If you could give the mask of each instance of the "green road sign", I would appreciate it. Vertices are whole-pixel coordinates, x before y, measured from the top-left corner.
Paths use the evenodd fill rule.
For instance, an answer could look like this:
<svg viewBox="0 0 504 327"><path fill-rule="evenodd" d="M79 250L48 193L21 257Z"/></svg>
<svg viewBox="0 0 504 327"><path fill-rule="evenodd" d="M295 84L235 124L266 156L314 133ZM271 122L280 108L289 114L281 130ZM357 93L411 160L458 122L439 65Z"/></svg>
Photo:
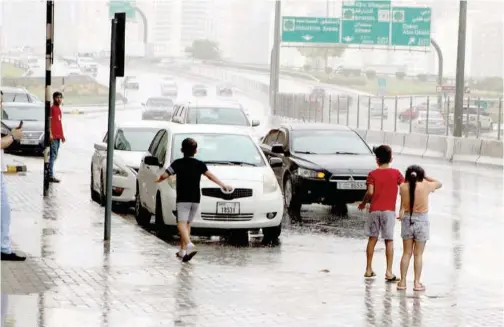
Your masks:
<svg viewBox="0 0 504 327"><path fill-rule="evenodd" d="M136 9L134 7L134 2L129 0L110 0L109 3L109 18L113 18L115 13L121 12L125 12L126 14L126 18L130 19L134 19L135 17L135 13Z"/></svg>
<svg viewBox="0 0 504 327"><path fill-rule="evenodd" d="M431 8L400 7L392 7L392 36L391 45L396 46L421 46L426 47L430 46L431 14Z"/></svg>
<svg viewBox="0 0 504 327"><path fill-rule="evenodd" d="M340 18L309 17L304 17L284 16L282 19L282 42L301 43L339 43L340 35Z"/></svg>
<svg viewBox="0 0 504 327"><path fill-rule="evenodd" d="M387 80L385 78L381 77L377 79L377 82L380 89L384 89L386 88Z"/></svg>
<svg viewBox="0 0 504 327"><path fill-rule="evenodd" d="M480 100L476 100L474 101L475 105L475 106L479 106L482 109L486 109L484 110L488 109L488 101Z"/></svg>
<svg viewBox="0 0 504 327"><path fill-rule="evenodd" d="M346 44L373 45L390 45L390 23L391 1L378 1L356 0L354 1L344 1L342 8L342 24L341 43Z"/></svg>

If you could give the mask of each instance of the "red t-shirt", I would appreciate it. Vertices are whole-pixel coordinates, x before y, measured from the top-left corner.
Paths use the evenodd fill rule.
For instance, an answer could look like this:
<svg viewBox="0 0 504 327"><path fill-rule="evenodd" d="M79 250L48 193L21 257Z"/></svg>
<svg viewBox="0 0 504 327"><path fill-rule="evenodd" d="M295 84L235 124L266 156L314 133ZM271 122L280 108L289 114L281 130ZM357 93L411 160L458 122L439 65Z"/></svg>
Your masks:
<svg viewBox="0 0 504 327"><path fill-rule="evenodd" d="M383 169L376 169L370 172L366 181L367 185L374 185L374 192L371 200L370 211L395 211L398 191L398 186L404 182L404 178L399 170L392 168L387 168Z"/></svg>
<svg viewBox="0 0 504 327"><path fill-rule="evenodd" d="M62 124L62 113L59 105L52 105L51 108L51 129L52 135L55 140L64 138L64 136Z"/></svg>

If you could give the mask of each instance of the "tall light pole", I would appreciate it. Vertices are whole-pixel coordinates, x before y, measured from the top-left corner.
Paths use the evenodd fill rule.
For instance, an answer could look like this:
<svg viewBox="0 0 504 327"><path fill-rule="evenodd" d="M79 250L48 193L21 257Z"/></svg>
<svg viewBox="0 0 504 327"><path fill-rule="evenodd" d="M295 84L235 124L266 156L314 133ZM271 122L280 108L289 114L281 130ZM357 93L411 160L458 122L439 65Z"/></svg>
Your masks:
<svg viewBox="0 0 504 327"><path fill-rule="evenodd" d="M52 73L53 55L54 45L53 41L54 37L54 0L47 0L46 5L46 46L45 44L46 64L45 89L45 113L44 136L44 166L43 189L43 195L44 197L48 195L49 185L49 178L50 180L49 171L50 149L50 136L51 100L52 96L51 91L51 81Z"/></svg>
<svg viewBox="0 0 504 327"><path fill-rule="evenodd" d="M463 107L465 87L465 62L467 18L467 0L460 0L459 18L458 41L457 54L456 77L455 108L454 115L454 127L453 136L458 137L462 137L463 123Z"/></svg>
<svg viewBox="0 0 504 327"><path fill-rule="evenodd" d="M281 21L281 0L275 0L275 9L274 32L274 40L273 47L271 52L270 69L270 105L273 111L272 113L274 116L276 108L276 101L279 90L280 59L280 53L281 33L280 29Z"/></svg>

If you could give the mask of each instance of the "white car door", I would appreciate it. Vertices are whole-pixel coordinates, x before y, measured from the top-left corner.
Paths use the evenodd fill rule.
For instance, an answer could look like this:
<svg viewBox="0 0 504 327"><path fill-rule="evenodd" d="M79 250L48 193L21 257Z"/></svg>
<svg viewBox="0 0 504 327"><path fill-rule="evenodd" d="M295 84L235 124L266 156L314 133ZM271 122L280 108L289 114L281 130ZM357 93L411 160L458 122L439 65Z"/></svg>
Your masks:
<svg viewBox="0 0 504 327"><path fill-rule="evenodd" d="M100 185L101 171L106 167L103 167L106 157L106 151L98 150L95 149L95 153L93 154L92 161L92 165L93 169L91 173L93 174L93 180L94 184L93 186L94 190L99 191L100 191ZM107 143L108 138L108 134L107 132L102 140L102 143L106 145Z"/></svg>
<svg viewBox="0 0 504 327"><path fill-rule="evenodd" d="M149 179L151 176L150 170L150 166L145 163L145 158L152 155L158 145L164 130L161 130L157 132L150 145L148 151L142 160L140 164L139 169L137 176L137 181L138 183L140 200L143 206L151 211L153 209L147 206L151 202L147 200L150 198L149 192Z"/></svg>
<svg viewBox="0 0 504 327"><path fill-rule="evenodd" d="M159 166L151 165L145 165L146 168L145 173L145 184L147 195L148 196L145 198L146 206L153 214L155 211L157 188L158 184L154 181L163 173L164 168L163 167L165 160L167 144L168 139L166 130L162 130L159 141L156 146L153 150L152 156L156 158L160 164Z"/></svg>

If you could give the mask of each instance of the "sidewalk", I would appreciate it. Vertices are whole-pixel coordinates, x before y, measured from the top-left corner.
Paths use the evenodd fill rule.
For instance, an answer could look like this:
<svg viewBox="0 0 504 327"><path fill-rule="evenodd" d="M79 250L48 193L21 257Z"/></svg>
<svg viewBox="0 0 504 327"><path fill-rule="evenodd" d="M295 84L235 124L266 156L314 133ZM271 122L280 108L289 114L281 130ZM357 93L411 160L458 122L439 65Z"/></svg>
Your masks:
<svg viewBox="0 0 504 327"><path fill-rule="evenodd" d="M200 327L223 326L284 326L288 327L329 326L502 326L502 285L500 271L487 265L488 273L483 273L475 266L466 265L462 271L451 270L451 250L436 245L436 239L429 246L425 276L429 290L425 293L397 292L394 284L385 283L381 274L384 270L381 250L377 253L376 266L378 277L370 281L362 280L363 240L328 235L300 235L285 229L281 246L236 248L213 242L197 243L200 252L193 262L183 264L174 259L176 248L139 228L130 217L112 216L112 239L109 251L103 245L103 208L89 200L88 176L82 172L63 174L61 184L52 186L52 195L42 200L42 173L29 171L24 175L5 175L12 208L12 238L16 249L26 252L29 258L23 263L2 263L2 308L6 307L6 326L82 327L101 326L114 327L195 326Z"/></svg>

